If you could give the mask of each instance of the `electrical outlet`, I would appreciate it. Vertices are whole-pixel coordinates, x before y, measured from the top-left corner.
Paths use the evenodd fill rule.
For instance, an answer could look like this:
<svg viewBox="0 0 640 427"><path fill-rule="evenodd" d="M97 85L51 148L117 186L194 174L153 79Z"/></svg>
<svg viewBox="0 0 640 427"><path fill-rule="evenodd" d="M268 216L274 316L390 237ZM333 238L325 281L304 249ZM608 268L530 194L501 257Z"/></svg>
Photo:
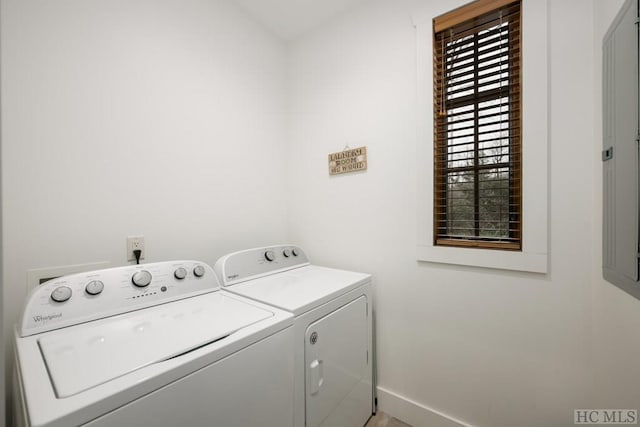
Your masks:
<svg viewBox="0 0 640 427"><path fill-rule="evenodd" d="M141 250L141 254L140 259L141 260L145 259L145 253L146 253L145 249L144 236L128 236L127 239L127 261L135 261L136 259L133 250Z"/></svg>

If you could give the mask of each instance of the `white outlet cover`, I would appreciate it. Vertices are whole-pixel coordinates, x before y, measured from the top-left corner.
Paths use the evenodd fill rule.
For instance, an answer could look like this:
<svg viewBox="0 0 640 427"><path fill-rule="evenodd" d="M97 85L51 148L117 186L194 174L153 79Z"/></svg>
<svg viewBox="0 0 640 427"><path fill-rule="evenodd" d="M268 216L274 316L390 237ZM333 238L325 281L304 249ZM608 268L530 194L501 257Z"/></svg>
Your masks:
<svg viewBox="0 0 640 427"><path fill-rule="evenodd" d="M108 268L110 265L110 261L104 261L100 262L62 266L31 269L27 270L27 293L49 280L62 276L84 272Z"/></svg>
<svg viewBox="0 0 640 427"><path fill-rule="evenodd" d="M138 243L142 251L140 260L144 260L146 257L146 252L145 241L144 236L141 235L137 236L127 236L127 261L135 261L135 257L133 254L134 246Z"/></svg>

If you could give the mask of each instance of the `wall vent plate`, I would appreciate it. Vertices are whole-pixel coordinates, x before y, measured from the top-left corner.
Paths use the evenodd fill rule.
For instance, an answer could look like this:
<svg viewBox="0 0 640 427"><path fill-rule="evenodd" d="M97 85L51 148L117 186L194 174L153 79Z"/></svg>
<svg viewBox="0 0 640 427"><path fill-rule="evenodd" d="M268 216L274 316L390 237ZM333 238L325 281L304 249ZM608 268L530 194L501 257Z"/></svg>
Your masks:
<svg viewBox="0 0 640 427"><path fill-rule="evenodd" d="M108 268L110 266L110 262L106 261L82 264L32 269L27 270L27 292L29 292L45 282L62 276L84 272Z"/></svg>

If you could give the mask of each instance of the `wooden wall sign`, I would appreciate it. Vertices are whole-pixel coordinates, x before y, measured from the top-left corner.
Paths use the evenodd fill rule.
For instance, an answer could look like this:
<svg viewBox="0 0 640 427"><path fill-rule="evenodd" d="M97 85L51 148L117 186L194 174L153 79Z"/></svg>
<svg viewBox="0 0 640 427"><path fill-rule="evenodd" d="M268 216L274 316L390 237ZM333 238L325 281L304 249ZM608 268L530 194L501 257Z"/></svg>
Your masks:
<svg viewBox="0 0 640 427"><path fill-rule="evenodd" d="M329 175L334 175L367 170L367 155L366 146L357 148L351 149L347 149L343 151L329 154L328 156L329 170Z"/></svg>

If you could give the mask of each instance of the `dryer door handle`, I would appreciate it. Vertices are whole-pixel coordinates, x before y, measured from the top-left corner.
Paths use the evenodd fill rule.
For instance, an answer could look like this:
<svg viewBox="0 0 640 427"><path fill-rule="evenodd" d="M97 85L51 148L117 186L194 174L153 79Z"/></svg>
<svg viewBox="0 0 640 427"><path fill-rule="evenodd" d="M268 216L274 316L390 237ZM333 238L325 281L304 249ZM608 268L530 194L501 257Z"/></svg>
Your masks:
<svg viewBox="0 0 640 427"><path fill-rule="evenodd" d="M323 374L323 361L318 359L311 361L309 366L310 382L310 387L309 391L311 395L317 394L322 386L324 381Z"/></svg>

